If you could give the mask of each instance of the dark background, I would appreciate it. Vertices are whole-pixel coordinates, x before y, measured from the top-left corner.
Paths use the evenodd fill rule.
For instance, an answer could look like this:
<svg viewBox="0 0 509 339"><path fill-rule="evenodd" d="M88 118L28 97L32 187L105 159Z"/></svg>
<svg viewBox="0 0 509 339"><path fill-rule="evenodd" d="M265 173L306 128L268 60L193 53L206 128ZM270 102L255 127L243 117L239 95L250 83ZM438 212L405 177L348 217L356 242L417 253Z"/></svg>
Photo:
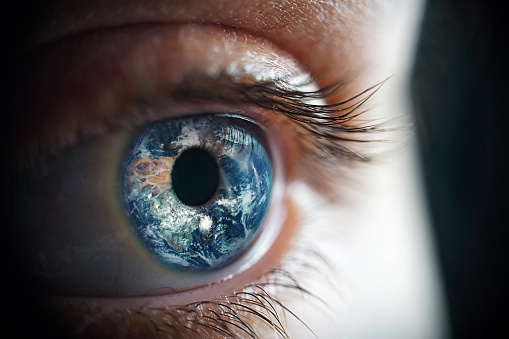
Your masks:
<svg viewBox="0 0 509 339"><path fill-rule="evenodd" d="M509 11L503 1L491 1L429 0L427 6L414 72L412 92L417 116L416 122L424 171L424 176L448 303L451 328L454 338L509 338L509 314L507 300L508 278L508 223L507 170L509 125L507 125L509 80L507 48L509 44L507 25Z"/></svg>
<svg viewBox="0 0 509 339"><path fill-rule="evenodd" d="M449 309L452 338L509 338L509 314L506 293L509 281L505 273L508 268L508 207L506 168L508 155L507 142L509 131L506 94L509 89L508 68L509 58L506 48L509 44L507 25L509 14L503 1L459 0L428 0L421 39L418 48L412 90L415 105L416 121L427 193ZM31 30L37 26L41 11L49 1L18 1L4 3L0 16L0 35L2 59L1 71L4 88L1 92L4 112L9 112L16 82L22 72L20 47ZM9 255L11 242L4 232L2 244L4 295L1 299L3 307L8 313L2 317L2 330L10 333L9 337L24 337L39 334L45 327L45 321L35 309L30 297L30 286L17 278L16 259ZM14 122L10 114L1 114L2 145L8 145L8 126ZM4 214L4 226L9 222L7 210Z"/></svg>

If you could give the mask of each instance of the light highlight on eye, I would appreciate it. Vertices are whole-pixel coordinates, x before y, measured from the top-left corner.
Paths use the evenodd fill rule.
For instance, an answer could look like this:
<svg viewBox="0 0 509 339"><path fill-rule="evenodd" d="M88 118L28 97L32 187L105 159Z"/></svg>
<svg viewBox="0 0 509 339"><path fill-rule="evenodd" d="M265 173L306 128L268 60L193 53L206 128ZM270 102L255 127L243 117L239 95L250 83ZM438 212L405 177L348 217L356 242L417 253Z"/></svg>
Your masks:
<svg viewBox="0 0 509 339"><path fill-rule="evenodd" d="M126 157L123 178L123 192L127 213L136 233L142 242L160 261L173 267L197 270L208 270L228 264L246 249L255 236L263 221L269 205L272 185L272 170L268 154L255 136L257 127L243 119L216 115L189 118L171 119L153 124L144 130L133 143Z"/></svg>

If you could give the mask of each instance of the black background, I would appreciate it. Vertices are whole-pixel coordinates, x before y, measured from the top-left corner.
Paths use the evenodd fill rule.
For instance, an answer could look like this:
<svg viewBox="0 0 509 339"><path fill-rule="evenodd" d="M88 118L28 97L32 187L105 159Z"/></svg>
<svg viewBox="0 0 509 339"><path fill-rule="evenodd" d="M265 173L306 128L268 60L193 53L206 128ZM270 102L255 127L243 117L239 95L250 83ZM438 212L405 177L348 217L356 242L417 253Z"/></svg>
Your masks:
<svg viewBox="0 0 509 339"><path fill-rule="evenodd" d="M417 115L416 121L429 201L449 309L451 327L454 338L509 338L509 315L506 293L509 286L507 277L509 210L507 192L508 127L507 123L508 69L509 58L507 51L509 44L507 25L509 11L502 1L490 1L429 0L427 7L413 77L412 91Z"/></svg>

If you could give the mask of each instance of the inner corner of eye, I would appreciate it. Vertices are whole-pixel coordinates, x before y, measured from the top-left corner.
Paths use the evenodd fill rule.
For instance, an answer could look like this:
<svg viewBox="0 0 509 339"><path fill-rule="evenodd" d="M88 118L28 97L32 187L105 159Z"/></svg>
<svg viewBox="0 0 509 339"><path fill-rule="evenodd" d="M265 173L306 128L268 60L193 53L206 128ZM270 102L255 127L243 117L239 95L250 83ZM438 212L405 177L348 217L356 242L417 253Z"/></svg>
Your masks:
<svg viewBox="0 0 509 339"><path fill-rule="evenodd" d="M156 259L173 269L200 272L216 269L234 263L254 242L266 217L271 199L273 176L271 159L263 141L259 140L257 126L244 119L217 114L169 119L155 123L145 128L133 141L123 161L122 174L122 189L125 211L138 239Z"/></svg>

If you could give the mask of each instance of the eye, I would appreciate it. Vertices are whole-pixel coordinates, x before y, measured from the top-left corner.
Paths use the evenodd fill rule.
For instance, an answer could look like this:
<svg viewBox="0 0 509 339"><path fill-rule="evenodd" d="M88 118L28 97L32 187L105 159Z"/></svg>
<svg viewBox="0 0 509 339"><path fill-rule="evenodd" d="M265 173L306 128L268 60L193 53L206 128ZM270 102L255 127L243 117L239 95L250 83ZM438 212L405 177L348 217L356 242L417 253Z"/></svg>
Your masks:
<svg viewBox="0 0 509 339"><path fill-rule="evenodd" d="M257 126L239 118L212 115L193 118L172 119L156 123L145 129L135 140L126 156L123 177L123 190L125 205L132 225L145 246L160 260L171 267L203 271L223 266L238 257L254 239L266 215L270 200L272 180L271 162L265 149L249 130L254 130Z"/></svg>
<svg viewBox="0 0 509 339"><path fill-rule="evenodd" d="M290 83L290 74L300 74L300 70L287 55L275 53L272 46L248 36L245 40L218 28L150 25L87 34L60 42L37 55L30 85L14 142L21 157L34 155L39 158L35 164L29 164L16 181L18 238L25 251L27 274L45 293L82 297L152 298L151 304L187 303L231 292L251 282L275 265L287 248L296 225L289 214L291 203L285 191L298 155L295 124L281 114L248 101L243 86L267 82L276 75ZM207 45L216 57L204 61L202 51ZM25 213L27 203L34 207L32 214ZM164 301L156 302L154 298L165 295ZM140 298L131 305L146 304Z"/></svg>
<svg viewBox="0 0 509 339"><path fill-rule="evenodd" d="M87 33L60 41L42 50L36 57L22 107L13 145L22 174L11 182L16 191L15 216L24 272L44 294L125 310L140 307L173 307L230 295L253 283L277 266L288 248L298 224L289 187L297 178L326 190L331 175L336 175L339 162L368 158L360 156L350 144L362 133L376 130L376 126L350 121L358 114L357 110L380 86L374 86L352 98L337 85L320 88L295 60L266 41L248 34L213 26L175 25L141 25ZM298 283L289 275L283 275L281 286L300 290ZM239 304L240 313L250 313L249 305ZM325 98L343 98L326 105ZM258 305L270 313L272 305ZM267 301L273 298L268 294L259 297Z"/></svg>
<svg viewBox="0 0 509 339"><path fill-rule="evenodd" d="M285 222L287 205L282 194L285 184L282 162L281 141L274 140L275 126L265 126L243 116L220 113L196 114L161 120L136 129L125 129L84 142L45 160L28 171L16 185L24 201L36 206L30 214L24 214L26 205L18 205L23 243L31 262L29 266L45 291L53 294L94 297L134 297L171 295L176 296L187 291L206 288L215 292L219 286L240 285L265 271L284 249L293 227Z"/></svg>

